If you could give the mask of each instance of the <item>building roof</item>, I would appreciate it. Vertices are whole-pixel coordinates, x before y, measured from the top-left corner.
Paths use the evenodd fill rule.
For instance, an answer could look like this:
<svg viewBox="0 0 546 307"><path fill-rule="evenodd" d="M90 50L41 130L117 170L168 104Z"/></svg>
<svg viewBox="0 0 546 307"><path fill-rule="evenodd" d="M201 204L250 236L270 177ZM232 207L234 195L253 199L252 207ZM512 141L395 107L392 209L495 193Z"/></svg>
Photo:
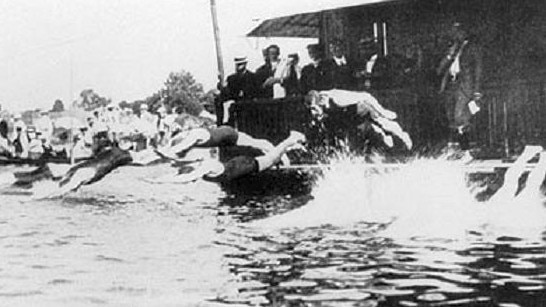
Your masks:
<svg viewBox="0 0 546 307"><path fill-rule="evenodd" d="M323 0L314 0L312 8L304 12L287 16L273 18L265 20L246 35L250 37L288 37L315 38L319 38L320 16L320 12L358 6L380 4L401 0L345 0L341 1Z"/></svg>
<svg viewBox="0 0 546 307"><path fill-rule="evenodd" d="M303 14L299 14L270 19L264 21L258 26L246 35L252 37L290 37L313 38L317 38L319 35L319 13L305 13Z"/></svg>

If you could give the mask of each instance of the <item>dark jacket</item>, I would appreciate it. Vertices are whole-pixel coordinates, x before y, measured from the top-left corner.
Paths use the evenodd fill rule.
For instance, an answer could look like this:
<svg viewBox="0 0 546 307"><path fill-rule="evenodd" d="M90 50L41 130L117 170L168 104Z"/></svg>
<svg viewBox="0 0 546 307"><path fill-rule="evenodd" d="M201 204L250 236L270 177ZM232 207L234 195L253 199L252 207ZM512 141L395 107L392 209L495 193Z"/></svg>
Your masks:
<svg viewBox="0 0 546 307"><path fill-rule="evenodd" d="M442 83L439 90L442 92L446 89L457 90L461 92L470 99L473 93L481 91L482 67L482 50L478 45L470 41L463 49L459 58L460 64L460 71L456 79L452 79L449 72L450 67L453 63L453 59L446 61L446 58L443 58L438 69L442 79Z"/></svg>
<svg viewBox="0 0 546 307"><path fill-rule="evenodd" d="M330 89L337 88L335 89L354 90L356 86L356 79L354 75L355 71L353 61L349 59L346 59L347 63L344 65L338 65L333 58L327 59L324 64L324 69L328 77L326 78L329 83L327 87Z"/></svg>
<svg viewBox="0 0 546 307"><path fill-rule="evenodd" d="M274 94L273 93L273 86L264 87L263 85L266 80L270 77L274 77L274 71L270 63L266 63L261 66L256 70L255 75L256 84L257 90L257 98L273 98Z"/></svg>
<svg viewBox="0 0 546 307"><path fill-rule="evenodd" d="M328 72L323 61L320 61L316 66L313 64L308 64L302 68L300 83L301 90L303 94L307 94L310 90L315 90L319 91L331 89L332 79L331 81L331 76Z"/></svg>
<svg viewBox="0 0 546 307"><path fill-rule="evenodd" d="M223 101L230 100L248 100L257 97L258 93L256 82L256 78L255 74L247 70L242 73L236 73L228 76L227 81L227 85L223 91Z"/></svg>

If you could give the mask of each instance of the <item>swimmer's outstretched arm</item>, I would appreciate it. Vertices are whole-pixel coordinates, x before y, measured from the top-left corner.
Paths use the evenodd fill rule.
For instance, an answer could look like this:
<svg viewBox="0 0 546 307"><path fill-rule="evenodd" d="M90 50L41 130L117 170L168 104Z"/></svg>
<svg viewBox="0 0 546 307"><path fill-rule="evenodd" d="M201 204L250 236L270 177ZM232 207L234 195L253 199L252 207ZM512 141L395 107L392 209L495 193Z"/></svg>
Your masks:
<svg viewBox="0 0 546 307"><path fill-rule="evenodd" d="M186 133L182 133L176 136L172 139L169 147L162 149L159 153L164 156L172 158L175 158L177 154L186 151L199 143L207 141L210 137L210 133L207 129L201 128L191 129L186 135Z"/></svg>
<svg viewBox="0 0 546 307"><path fill-rule="evenodd" d="M240 146L245 146L255 148L263 152L264 153L266 153L272 150L275 146L270 142L264 139L257 139L243 132L238 132L237 145Z"/></svg>
<svg viewBox="0 0 546 307"><path fill-rule="evenodd" d="M35 191L33 197L34 200L47 199L60 198L71 192L77 191L81 186L87 184L95 174L95 169L88 167L79 168L70 176L68 172L60 181L61 182L55 184L55 186L40 190Z"/></svg>
<svg viewBox="0 0 546 307"><path fill-rule="evenodd" d="M301 132L291 131L289 137L276 146L270 151L263 156L259 156L255 158L258 163L259 169L260 172L270 168L280 162L281 158L290 150L302 147L301 146L301 143L305 142L305 137Z"/></svg>
<svg viewBox="0 0 546 307"><path fill-rule="evenodd" d="M134 165L145 166L157 161L162 160L162 157L152 150L146 150L139 152L135 152L131 151L129 152L133 160L132 164Z"/></svg>

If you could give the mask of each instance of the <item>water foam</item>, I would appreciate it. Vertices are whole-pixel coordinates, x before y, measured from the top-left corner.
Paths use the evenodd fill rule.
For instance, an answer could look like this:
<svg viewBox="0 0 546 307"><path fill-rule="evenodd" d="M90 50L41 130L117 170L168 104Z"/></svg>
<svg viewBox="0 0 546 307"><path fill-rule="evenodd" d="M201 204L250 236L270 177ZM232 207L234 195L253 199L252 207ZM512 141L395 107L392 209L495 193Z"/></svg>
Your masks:
<svg viewBox="0 0 546 307"><path fill-rule="evenodd" d="M255 223L255 226L266 229L315 227L325 225L343 226L360 222L391 223L387 230L389 236L398 237L424 236L428 237L457 238L464 237L468 231L478 229L491 229L497 227L524 225L527 229L530 224L543 227L545 214L539 193L529 193L530 197L521 199L511 198L500 204L476 201L473 190L478 186L479 182L470 182L462 166L463 161L449 161L445 157L437 159L421 158L400 165L398 170L372 171L362 158L343 158L331 162L332 166L317 183L313 191L314 200L302 208ZM525 222L520 221L521 217Z"/></svg>

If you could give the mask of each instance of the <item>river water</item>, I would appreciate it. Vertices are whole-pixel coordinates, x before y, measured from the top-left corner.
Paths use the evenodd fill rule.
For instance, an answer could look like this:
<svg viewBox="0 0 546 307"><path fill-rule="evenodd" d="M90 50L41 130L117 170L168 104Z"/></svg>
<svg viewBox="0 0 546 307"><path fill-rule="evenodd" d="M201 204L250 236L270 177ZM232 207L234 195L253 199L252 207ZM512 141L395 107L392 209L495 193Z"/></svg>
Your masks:
<svg viewBox="0 0 546 307"><path fill-rule="evenodd" d="M274 172L222 187L212 183L200 182L184 185L145 183L142 178L158 176L172 170L165 165L144 168L128 167L117 170L100 182L87 187L61 200L32 201L22 193L3 193L0 206L0 306L371 306L546 306L546 210L540 197L497 204L474 201L463 173L441 161L416 161L400 172L373 173L347 161L321 175L284 171ZM17 168L5 167L0 172L6 174Z"/></svg>

